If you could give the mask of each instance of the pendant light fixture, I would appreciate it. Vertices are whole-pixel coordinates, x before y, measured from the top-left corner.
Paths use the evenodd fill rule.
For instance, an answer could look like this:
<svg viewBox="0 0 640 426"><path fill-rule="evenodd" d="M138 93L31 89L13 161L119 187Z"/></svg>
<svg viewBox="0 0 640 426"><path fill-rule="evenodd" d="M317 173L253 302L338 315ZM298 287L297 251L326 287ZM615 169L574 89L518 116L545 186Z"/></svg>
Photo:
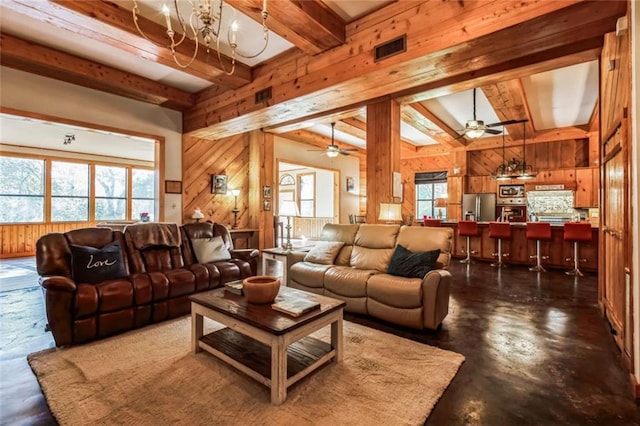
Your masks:
<svg viewBox="0 0 640 426"><path fill-rule="evenodd" d="M526 123L523 123L523 160L521 165L519 169L519 174L516 179L525 180L532 179L537 176L537 172L534 172L532 166L527 164L526 159Z"/></svg>
<svg viewBox="0 0 640 426"><path fill-rule="evenodd" d="M502 181L506 180L517 179L523 180L532 179L537 176L537 172L533 171L532 165L527 164L526 159L526 119L523 123L523 158L522 162L518 161L515 157L506 162L505 149L505 140L504 129L503 127L502 140L502 164L497 167L494 174L491 175L493 179Z"/></svg>

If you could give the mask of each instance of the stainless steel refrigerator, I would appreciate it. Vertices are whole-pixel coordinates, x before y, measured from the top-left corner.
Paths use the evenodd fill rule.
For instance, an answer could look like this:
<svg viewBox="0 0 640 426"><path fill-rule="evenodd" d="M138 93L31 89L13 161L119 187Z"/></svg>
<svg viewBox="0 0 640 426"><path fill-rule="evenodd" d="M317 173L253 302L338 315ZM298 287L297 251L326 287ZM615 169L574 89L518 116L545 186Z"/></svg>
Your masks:
<svg viewBox="0 0 640 426"><path fill-rule="evenodd" d="M463 200L462 211L463 219L468 220L474 220L483 222L496 220L496 193L477 193L475 194L463 194Z"/></svg>

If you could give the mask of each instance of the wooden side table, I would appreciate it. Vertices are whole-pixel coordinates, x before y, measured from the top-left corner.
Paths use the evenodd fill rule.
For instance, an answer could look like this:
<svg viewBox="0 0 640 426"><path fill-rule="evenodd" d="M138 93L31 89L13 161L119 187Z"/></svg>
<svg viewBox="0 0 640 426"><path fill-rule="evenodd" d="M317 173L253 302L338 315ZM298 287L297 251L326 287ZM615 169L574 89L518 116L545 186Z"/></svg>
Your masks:
<svg viewBox="0 0 640 426"><path fill-rule="evenodd" d="M254 235L256 235L258 231L257 229L229 229L230 234L232 239L234 243L234 248L254 248L253 239ZM236 240L245 240L244 247L237 245Z"/></svg>
<svg viewBox="0 0 640 426"><path fill-rule="evenodd" d="M288 286L288 276L287 272L288 268L288 261L291 251L280 248L268 248L261 251L262 261L262 274L265 276L270 262L280 262L282 267L282 273L280 276L282 279L282 283L284 286Z"/></svg>

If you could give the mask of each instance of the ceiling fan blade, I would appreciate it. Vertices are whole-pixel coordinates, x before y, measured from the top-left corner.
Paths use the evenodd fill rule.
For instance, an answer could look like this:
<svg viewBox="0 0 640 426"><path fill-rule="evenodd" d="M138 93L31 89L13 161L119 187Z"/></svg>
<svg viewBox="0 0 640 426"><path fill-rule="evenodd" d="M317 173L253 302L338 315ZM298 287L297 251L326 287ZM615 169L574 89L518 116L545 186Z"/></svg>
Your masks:
<svg viewBox="0 0 640 426"><path fill-rule="evenodd" d="M455 140L457 140L463 138L466 134L466 133L464 130L463 133L459 135L459 136L454 139Z"/></svg>
<svg viewBox="0 0 640 426"><path fill-rule="evenodd" d="M521 119L519 120L508 120L500 122L485 125L487 126L485 127L496 127L521 123L527 122L530 120L526 119Z"/></svg>
<svg viewBox="0 0 640 426"><path fill-rule="evenodd" d="M326 152L326 149L316 149L314 150L306 150L309 152Z"/></svg>
<svg viewBox="0 0 640 426"><path fill-rule="evenodd" d="M350 155L349 153L344 151L345 150L342 150L338 152L342 155L348 156Z"/></svg>
<svg viewBox="0 0 640 426"><path fill-rule="evenodd" d="M344 148L340 150L343 151L352 152L356 152L359 150L356 148Z"/></svg>
<svg viewBox="0 0 640 426"><path fill-rule="evenodd" d="M497 135L497 134L501 134L502 132L501 130L493 129L488 129L488 128L484 130L486 134L487 133Z"/></svg>

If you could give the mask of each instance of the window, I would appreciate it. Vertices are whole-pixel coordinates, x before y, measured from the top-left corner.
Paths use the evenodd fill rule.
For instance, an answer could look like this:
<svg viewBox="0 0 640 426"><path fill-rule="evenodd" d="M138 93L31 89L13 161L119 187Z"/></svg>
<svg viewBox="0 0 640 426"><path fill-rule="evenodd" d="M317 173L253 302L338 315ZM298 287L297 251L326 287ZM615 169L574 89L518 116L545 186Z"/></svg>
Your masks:
<svg viewBox="0 0 640 426"><path fill-rule="evenodd" d="M443 219L447 219L447 211L446 206L440 207L435 206L437 199L447 199L447 172L435 172L433 173L416 173L415 177L416 191L416 218L420 219L424 216Z"/></svg>
<svg viewBox="0 0 640 426"><path fill-rule="evenodd" d="M0 157L0 223L19 223L44 222L45 182L45 161L41 159L32 159L12 157Z"/></svg>
<svg viewBox="0 0 640 426"><path fill-rule="evenodd" d="M132 177L132 212L131 216L134 220L140 218L140 213L148 213L150 222L154 220L154 208L155 204L154 193L154 188L155 174L153 170L145 169L133 168L131 173Z"/></svg>
<svg viewBox="0 0 640 426"><path fill-rule="evenodd" d="M302 217L315 217L315 173L306 173L304 174L299 174L298 177L299 188L298 186L299 195L298 195L300 215Z"/></svg>
<svg viewBox="0 0 640 426"><path fill-rule="evenodd" d="M89 164L52 161L51 168L51 222L72 221L85 221L89 220Z"/></svg>
<svg viewBox="0 0 640 426"><path fill-rule="evenodd" d="M127 217L126 212L127 190L127 169L123 167L104 166L96 165L95 168L95 220L125 220Z"/></svg>

